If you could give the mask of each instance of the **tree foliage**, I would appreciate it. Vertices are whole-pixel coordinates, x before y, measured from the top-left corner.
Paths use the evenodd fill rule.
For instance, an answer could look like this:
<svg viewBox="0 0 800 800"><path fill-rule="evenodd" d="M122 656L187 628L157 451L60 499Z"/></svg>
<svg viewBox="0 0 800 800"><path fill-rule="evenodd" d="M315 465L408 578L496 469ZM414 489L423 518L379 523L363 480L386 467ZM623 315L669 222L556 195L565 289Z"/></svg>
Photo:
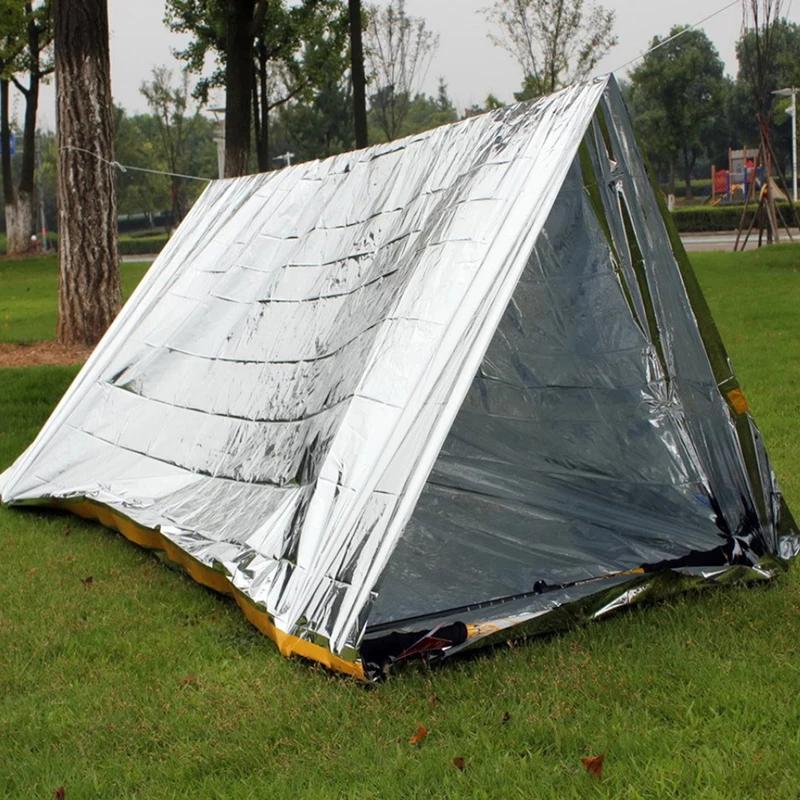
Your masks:
<svg viewBox="0 0 800 800"><path fill-rule="evenodd" d="M675 26L666 38L654 37L649 48L654 48L632 72L630 78L630 95L638 136L653 163L679 168L686 182L687 196L691 198L691 177L697 158L708 151L725 126L725 106L726 84L723 64L716 49L704 32Z"/></svg>
<svg viewBox="0 0 800 800"><path fill-rule="evenodd" d="M484 10L487 19L496 26L497 32L488 34L490 39L508 52L517 62L523 71L523 90L514 96L519 100L530 99L553 92L565 86L588 77L605 53L618 42L614 32L615 12L581 0L496 0L493 6Z"/></svg>
<svg viewBox="0 0 800 800"><path fill-rule="evenodd" d="M26 26L26 17L25 4L19 0L0 0L0 78L9 79L18 68L18 58L24 46L24 37Z"/></svg>
<svg viewBox="0 0 800 800"><path fill-rule="evenodd" d="M444 80L440 79L439 87L435 97L421 93L416 94L412 99L402 126L399 132L399 136L406 136L418 133L457 121L458 115L449 96ZM379 131L376 131L375 139L379 140Z"/></svg>
<svg viewBox="0 0 800 800"><path fill-rule="evenodd" d="M122 108L116 107L114 117L114 135L116 159L122 164L209 178L216 176L216 147L214 141L214 121L197 112L185 116L181 125L180 147L174 158L170 158L170 149L165 145L162 119L152 113L128 115ZM123 215L154 215L169 211L174 215L176 206L175 191L179 193L180 209L185 212L205 186L204 182L179 179L132 170L117 175L119 213ZM179 217L173 216L173 222L179 221Z"/></svg>
<svg viewBox="0 0 800 800"><path fill-rule="evenodd" d="M351 86L348 80L331 81L319 89L309 101L295 100L286 104L277 111L272 126L272 140L276 153L292 152L295 163L325 157L349 150L355 146L352 110Z"/></svg>
<svg viewBox="0 0 800 800"><path fill-rule="evenodd" d="M163 66L153 68L151 81L143 83L140 89L156 121L159 141L168 172L177 173L170 177L170 188L173 220L176 222L182 219L186 212L186 180L176 177L178 173L186 173L189 168L190 155L186 147L188 130L191 120L187 114L189 95L189 83L187 71L183 70L178 83L173 83L171 70Z"/></svg>
<svg viewBox="0 0 800 800"><path fill-rule="evenodd" d="M738 70L730 117L734 137L753 144L759 141L757 115L761 115L770 130L772 143L783 169L788 165L791 152L791 127L786 110L789 101L771 94L775 90L800 85L800 25L790 22L784 18L773 20L769 34L769 51L763 52L764 42L763 33L759 34L752 28L746 30L737 43Z"/></svg>
<svg viewBox="0 0 800 800"><path fill-rule="evenodd" d="M751 94L751 98L756 114L767 123L770 119L773 103L771 92L774 89L779 57L787 52L781 38L788 32L785 21L780 17L784 0L744 0L744 33L737 45L737 57L739 61L739 74L743 84Z"/></svg>
<svg viewBox="0 0 800 800"><path fill-rule="evenodd" d="M247 96L242 101L247 107L247 140L250 136L251 108L258 167L264 171L270 167L269 118L271 112L295 98L311 102L317 92L337 81L346 70L348 55L348 11L343 0L304 0L296 4L284 0L253 3L252 26L250 33L250 68ZM171 30L191 34L191 42L177 54L191 71L201 76L193 93L202 102L207 102L211 88L225 87L228 100L234 90L228 77L230 21L226 15L227 4L234 0L167 0L166 21ZM202 75L208 56L213 57L214 67L210 75ZM229 134L228 116L233 110L226 106L226 140Z"/></svg>
<svg viewBox="0 0 800 800"><path fill-rule="evenodd" d="M392 0L386 7L371 6L368 10L369 17L366 55L373 91L370 99L372 114L386 140L391 140L399 136L432 58L438 46L438 36L429 30L424 19L408 15L405 8L405 0Z"/></svg>

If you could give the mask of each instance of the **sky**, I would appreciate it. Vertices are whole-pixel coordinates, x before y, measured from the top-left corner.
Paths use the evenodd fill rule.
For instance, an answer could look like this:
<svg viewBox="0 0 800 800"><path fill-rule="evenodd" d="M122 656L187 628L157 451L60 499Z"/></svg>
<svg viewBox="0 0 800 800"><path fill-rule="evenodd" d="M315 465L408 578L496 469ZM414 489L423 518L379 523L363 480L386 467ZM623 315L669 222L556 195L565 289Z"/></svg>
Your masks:
<svg viewBox="0 0 800 800"><path fill-rule="evenodd" d="M520 69L508 54L488 39L489 26L481 12L492 0L407 0L407 13L425 18L430 29L439 35L439 44L422 87L431 94L435 93L440 76L445 78L451 98L459 110L475 103L481 104L490 92L506 102L513 100L512 93L520 87L522 76ZM170 32L163 24L164 0L109 0L111 36L112 88L115 102L131 112L147 110L139 89L142 82L149 79L153 66L165 65L180 69L172 50L185 44L187 38ZM616 12L615 31L620 42L599 63L597 73L610 72L644 52L653 36L666 34L674 24L693 24L727 4L725 0L604 0L603 5ZM715 44L731 76L736 73L735 42L741 30L742 14L740 5L735 5L700 26ZM54 90L51 83L41 94L40 125L52 129L55 124ZM787 3L789 20L800 23L800 3ZM22 111L21 98L15 99L15 113L20 118ZM389 0L376 0L380 6Z"/></svg>

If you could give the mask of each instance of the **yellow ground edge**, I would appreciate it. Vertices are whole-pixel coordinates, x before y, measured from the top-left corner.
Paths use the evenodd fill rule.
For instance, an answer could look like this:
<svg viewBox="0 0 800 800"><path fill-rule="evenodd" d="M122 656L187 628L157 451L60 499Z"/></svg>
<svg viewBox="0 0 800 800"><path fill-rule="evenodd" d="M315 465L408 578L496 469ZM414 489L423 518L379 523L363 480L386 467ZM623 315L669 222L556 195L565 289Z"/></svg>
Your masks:
<svg viewBox="0 0 800 800"><path fill-rule="evenodd" d="M179 565L197 582L213 590L233 598L249 622L276 644L281 654L288 657L295 655L320 663L334 671L344 673L363 681L367 680L361 663L348 661L334 654L324 647L283 632L276 627L268 614L236 588L225 575L202 564L182 550L157 530L142 526L105 505L94 501L83 500L52 500L47 504L52 507L66 510L84 518L97 521L106 527L116 530L128 540L147 549L160 549L173 562Z"/></svg>

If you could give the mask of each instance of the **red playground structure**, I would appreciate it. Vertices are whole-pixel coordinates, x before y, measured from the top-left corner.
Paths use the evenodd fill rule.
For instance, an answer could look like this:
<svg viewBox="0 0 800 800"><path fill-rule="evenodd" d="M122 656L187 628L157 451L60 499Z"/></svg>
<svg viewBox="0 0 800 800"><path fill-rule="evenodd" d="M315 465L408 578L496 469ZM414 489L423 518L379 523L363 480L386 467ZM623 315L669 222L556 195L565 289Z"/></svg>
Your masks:
<svg viewBox="0 0 800 800"><path fill-rule="evenodd" d="M756 166L759 152L757 148L746 148L738 150L729 149L729 164L728 169L718 169L712 165L711 171L712 187L712 204L743 203L750 195L750 186L754 183L752 195L758 197L758 192L764 184L765 172L763 165Z"/></svg>

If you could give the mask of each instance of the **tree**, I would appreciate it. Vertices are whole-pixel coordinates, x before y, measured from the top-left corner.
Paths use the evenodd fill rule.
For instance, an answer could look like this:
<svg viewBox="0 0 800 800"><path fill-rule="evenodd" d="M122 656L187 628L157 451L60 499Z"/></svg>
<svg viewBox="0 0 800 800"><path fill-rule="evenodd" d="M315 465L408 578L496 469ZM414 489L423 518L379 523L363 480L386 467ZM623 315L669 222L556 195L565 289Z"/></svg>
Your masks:
<svg viewBox="0 0 800 800"><path fill-rule="evenodd" d="M650 48L654 48L630 74L630 95L637 130L646 151L656 163L668 164L672 175L673 167L678 166L684 178L687 198L692 198L691 181L694 167L698 157L709 151L720 125L725 125L725 91L724 66L716 49L703 31L676 26L671 29L664 45L658 36L651 41Z"/></svg>
<svg viewBox="0 0 800 800"><path fill-rule="evenodd" d="M286 104L275 114L272 139L277 152L293 152L295 161L303 161L325 157L352 149L354 145L354 137L351 90L350 80L334 81L318 90L313 98L308 102L296 100Z"/></svg>
<svg viewBox="0 0 800 800"><path fill-rule="evenodd" d="M167 170L159 126L153 115L147 114L128 115L123 108L114 106L114 145L115 159L124 164L158 170ZM116 184L118 213L122 216L144 214L149 218L172 207L171 183L168 176L131 170L117 173Z"/></svg>
<svg viewBox="0 0 800 800"><path fill-rule="evenodd" d="M371 99L372 110L385 137L390 140L397 137L417 93L433 54L438 46L438 36L429 30L423 18L409 16L405 10L405 0L390 0L389 5L381 8L373 7L369 8L367 59L375 89Z"/></svg>
<svg viewBox="0 0 800 800"><path fill-rule="evenodd" d="M2 121L0 127L3 155L3 186L8 254L27 252L30 245L30 236L35 227L35 204L34 185L36 157L36 126L40 83L54 69L47 56L52 40L51 11L49 2L18 2L5 4L9 7L1 10L8 14L3 23L4 40L0 44L0 68L4 82L0 89L0 101ZM8 79L21 92L25 100L22 146L23 152L18 185L14 186L10 162L6 158L6 153L10 153L9 142L10 130L8 116ZM21 78L22 74L27 76L27 86Z"/></svg>
<svg viewBox="0 0 800 800"><path fill-rule="evenodd" d="M18 57L23 45L21 33L24 29L24 17L22 5L16 0L0 0L0 159L2 170L4 206L9 207L14 203L15 195L12 170L10 110L9 106L10 82Z"/></svg>
<svg viewBox="0 0 800 800"><path fill-rule="evenodd" d="M189 121L186 116L188 97L188 74L186 70L182 70L180 83L173 85L171 71L163 66L153 68L151 82L143 82L140 90L146 99L149 107L156 120L161 147L168 172L186 174L188 167L188 154L186 150L186 140ZM170 179L172 216L175 225L182 219L186 212L185 180L173 175Z"/></svg>
<svg viewBox="0 0 800 800"><path fill-rule="evenodd" d="M776 38L782 30L781 19L783 0L749 0L744 2L743 27L745 32L738 49L742 76L752 99L760 139L759 161L764 166L767 177L765 194L760 195L755 218L759 223L759 247L766 227L768 244L779 239L778 218L780 213L775 203L772 178L775 173L776 161L772 138L772 130L774 122L774 99L772 92L776 77ZM797 211L792 205L792 211L796 223L800 224ZM744 212L740 224L740 232L746 223ZM737 235L736 249L740 241Z"/></svg>
<svg viewBox="0 0 800 800"><path fill-rule="evenodd" d="M782 0L744 0L744 34L737 44L737 56L739 63L739 72L743 84L749 90L756 115L767 121L772 113L774 99L771 93L775 86L779 65L779 58L787 55L787 47L781 47L781 38L792 33L787 23L781 19Z"/></svg>
<svg viewBox="0 0 800 800"><path fill-rule="evenodd" d="M492 93L489 93L484 101L483 105L475 103L465 109L463 117L464 119L489 112L503 107L504 103Z"/></svg>
<svg viewBox="0 0 800 800"><path fill-rule="evenodd" d="M357 148L365 148L368 143L367 109L366 102L366 81L362 34L364 25L361 0L349 0L349 23L352 93L355 143Z"/></svg>
<svg viewBox="0 0 800 800"><path fill-rule="evenodd" d="M551 93L565 86L587 78L605 53L618 42L613 32L615 13L597 5L588 5L582 0L497 0L492 7L484 10L487 19L498 27L499 34L491 33L489 37L494 43L508 51L523 70L523 90L515 94L516 100L525 100Z"/></svg>
<svg viewBox="0 0 800 800"><path fill-rule="evenodd" d="M270 168L269 127L269 114L294 100L310 102L318 92L335 85L344 73L347 62L348 14L340 0L306 0L295 6L285 5L281 2L271 2L256 44L257 87L253 99L257 122L255 127L259 169L264 172Z"/></svg>
<svg viewBox="0 0 800 800"><path fill-rule="evenodd" d="M199 113L186 115L182 123L180 139L174 158L170 161L171 146L164 142L164 121L153 113L127 115L122 108L114 107L114 139L115 157L120 163L136 167L182 173L201 177L216 175L216 149L214 141L214 122ZM174 217L173 204L175 192L179 193L178 209L182 211L188 208L205 186L203 182L133 170L117 173L117 202L120 215L146 215L150 217L169 211L172 223L179 221Z"/></svg>
<svg viewBox="0 0 800 800"><path fill-rule="evenodd" d="M251 102L254 84L255 37L267 12L268 0L168 0L165 13L165 21L170 29L177 32L192 34L193 38L177 55L186 61L190 70L198 73L202 72L207 54L212 53L216 58L216 68L211 79L198 82L198 97L205 100L210 86L225 85L225 177L234 177L248 173L251 142L252 110Z"/></svg>
<svg viewBox="0 0 800 800"><path fill-rule="evenodd" d="M54 19L59 165L58 197L59 201L59 255L60 265L58 339L60 343L93 345L98 341L118 312L121 300L117 248L117 212L113 168L109 165L114 159L107 0L56 0Z"/></svg>
<svg viewBox="0 0 800 800"><path fill-rule="evenodd" d="M770 128L771 140L784 169L791 154L791 130L780 100L771 93L777 89L800 85L800 25L781 18L772 20L765 44L764 33L751 27L744 32L737 43L736 49L738 64L736 87L736 103L733 109L733 119L741 136L751 143L759 141L757 117L760 113Z"/></svg>
<svg viewBox="0 0 800 800"><path fill-rule="evenodd" d="M348 15L342 0L303 0L298 4L280 0L241 0L167 0L166 21L171 30L192 34L191 42L178 54L193 72L201 74L209 54L215 55L216 65L212 75L199 79L194 95L204 103L211 88L224 85L226 92L226 175L246 174L250 166L251 131L255 134L257 163L260 170L270 169L269 113L293 99L311 97L316 89L345 70Z"/></svg>
<svg viewBox="0 0 800 800"><path fill-rule="evenodd" d="M440 77L435 97L419 93L413 98L407 117L401 130L401 135L405 136L431 129L457 121L458 115L449 94L447 85L443 77Z"/></svg>

